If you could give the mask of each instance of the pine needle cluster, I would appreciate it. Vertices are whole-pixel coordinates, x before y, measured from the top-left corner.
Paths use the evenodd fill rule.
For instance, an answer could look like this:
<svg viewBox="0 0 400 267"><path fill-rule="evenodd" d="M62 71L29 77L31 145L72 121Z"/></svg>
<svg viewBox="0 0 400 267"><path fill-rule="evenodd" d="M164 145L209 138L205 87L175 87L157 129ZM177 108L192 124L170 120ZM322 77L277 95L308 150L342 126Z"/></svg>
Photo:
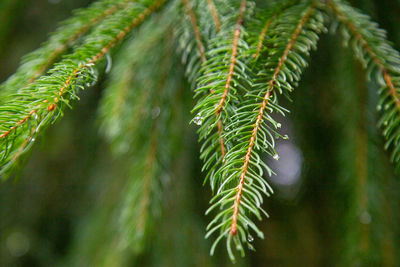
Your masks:
<svg viewBox="0 0 400 267"><path fill-rule="evenodd" d="M173 102L183 100L178 89L186 84L187 90L192 90L195 101L192 123L198 126L199 141L201 145L200 156L203 162L204 183L209 183L213 194L207 214L214 216L208 226L206 237L215 236L210 250L212 255L218 243L225 241L230 260L235 261L235 250L243 256L246 248L254 249L252 243L253 235L263 239L264 235L256 221L269 216L263 207L264 198L274 192L266 179L274 174L274 169L267 164L266 157L277 160L276 140L289 138L281 130L282 122L277 120L277 114L285 116L289 111L282 104L282 98L288 98L297 87L308 62L311 51L316 49L319 37L330 30L341 34L344 45L352 48L356 57L366 69L367 77L379 85L380 100L377 109L381 116L379 125L387 141L385 147L391 151L393 165L400 168L400 56L387 40L385 31L379 28L370 18L341 0L286 0L282 1L222 0L99 0L87 8L79 10L61 25L39 49L25 56L17 72L0 86L0 172L4 180L23 162L35 141L71 107L82 91L93 86L102 75L109 76L99 107L98 117L100 132L110 144L113 154L132 164L118 211L119 233L124 241L121 246L131 247L136 251L142 250L153 218L157 218L163 190L161 174L173 169L171 159L174 153L174 145L164 140L174 141L179 134L175 117L183 110Z"/></svg>

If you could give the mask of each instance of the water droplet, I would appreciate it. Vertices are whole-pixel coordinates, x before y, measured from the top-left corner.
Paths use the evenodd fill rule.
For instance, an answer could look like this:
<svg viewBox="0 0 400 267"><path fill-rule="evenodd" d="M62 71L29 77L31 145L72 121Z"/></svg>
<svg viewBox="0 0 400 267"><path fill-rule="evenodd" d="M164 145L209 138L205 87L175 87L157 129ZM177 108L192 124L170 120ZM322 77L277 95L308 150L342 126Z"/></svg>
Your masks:
<svg viewBox="0 0 400 267"><path fill-rule="evenodd" d="M152 117L153 119L157 118L160 114L160 108L161 107L157 106L153 108L152 113Z"/></svg>
<svg viewBox="0 0 400 267"><path fill-rule="evenodd" d="M388 108L389 110L390 104L386 104L385 107L386 111Z"/></svg>
<svg viewBox="0 0 400 267"><path fill-rule="evenodd" d="M385 126L389 123L386 121L383 122L384 126Z"/></svg>
<svg viewBox="0 0 400 267"><path fill-rule="evenodd" d="M33 138L32 137L31 142L34 142L35 140L35 138Z"/></svg>
<svg viewBox="0 0 400 267"><path fill-rule="evenodd" d="M276 154L272 157L276 160L280 160L278 159L280 158L278 154Z"/></svg>
<svg viewBox="0 0 400 267"><path fill-rule="evenodd" d="M201 125L203 121L204 118L202 117L200 113L198 114L194 117L193 122L197 125Z"/></svg>
<svg viewBox="0 0 400 267"><path fill-rule="evenodd" d="M376 109L378 110L376 111L380 111L382 108L381 104L380 106L379 104Z"/></svg>
<svg viewBox="0 0 400 267"><path fill-rule="evenodd" d="M5 244L6 242L6 247L7 247L10 254L15 257L20 257L24 255L29 251L30 247L30 241L27 235L21 232L12 232L7 238Z"/></svg>
<svg viewBox="0 0 400 267"><path fill-rule="evenodd" d="M171 181L171 176L169 174L165 173L163 173L160 178L161 182L162 182L163 186L169 186L169 185Z"/></svg>
<svg viewBox="0 0 400 267"><path fill-rule="evenodd" d="M112 59L109 53L107 53L106 56L107 61L107 65L105 71L105 73L109 73L111 71L112 63Z"/></svg>
<svg viewBox="0 0 400 267"><path fill-rule="evenodd" d="M277 125L277 128L281 128L281 123L277 123L276 127Z"/></svg>
<svg viewBox="0 0 400 267"><path fill-rule="evenodd" d="M34 118L36 120L38 120L38 116L36 112Z"/></svg>
<svg viewBox="0 0 400 267"><path fill-rule="evenodd" d="M252 235L248 234L247 238L248 242L253 242L254 241L254 237Z"/></svg>
<svg viewBox="0 0 400 267"><path fill-rule="evenodd" d="M372 219L370 214L366 211L365 211L361 213L360 218L360 222L363 224L370 224Z"/></svg>

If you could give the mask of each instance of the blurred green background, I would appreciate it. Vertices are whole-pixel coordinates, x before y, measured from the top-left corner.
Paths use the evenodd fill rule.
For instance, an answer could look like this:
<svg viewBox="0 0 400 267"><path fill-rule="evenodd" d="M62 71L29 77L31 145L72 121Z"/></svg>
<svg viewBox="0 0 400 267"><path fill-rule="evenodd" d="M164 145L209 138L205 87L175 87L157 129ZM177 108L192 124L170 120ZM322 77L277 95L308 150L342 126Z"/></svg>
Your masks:
<svg viewBox="0 0 400 267"><path fill-rule="evenodd" d="M253 241L257 251L248 253L235 266L400 266L400 179L395 176L387 153L383 149L383 140L377 127L376 85L364 81L365 74L348 49L342 48L340 38L330 33L321 37L318 50L312 53L311 62L299 87L292 96L293 102L286 103L292 113L283 120L282 132L290 136L289 140L280 141L277 148L281 159L270 163L278 174L269 179L276 192L272 198L266 199L264 206L271 217L259 223L267 238ZM209 257L211 241L204 238L206 224L212 218L204 216L211 194L207 186L202 186L203 176L199 159L196 128L188 125L192 106L190 92L184 93L184 97L189 100L182 121L182 129L184 152L172 156L176 166L175 171L166 177L161 215L144 251L139 255L125 251L121 252L112 243L113 233L110 229L117 197L123 188L120 177L125 175L120 167L121 161L112 157L108 146L100 136L96 119L98 102L102 94L103 80L93 88L83 92L81 98L59 123L50 128L34 149L24 169L14 178L0 184L0 266L230 266L224 246L220 245L215 256ZM92 1L80 0L0 0L0 82L15 71L22 56L38 47L56 27L57 23L70 16L73 9L86 6ZM392 0L359 0L350 2L372 16L388 33L388 38L400 49L400 2Z"/></svg>

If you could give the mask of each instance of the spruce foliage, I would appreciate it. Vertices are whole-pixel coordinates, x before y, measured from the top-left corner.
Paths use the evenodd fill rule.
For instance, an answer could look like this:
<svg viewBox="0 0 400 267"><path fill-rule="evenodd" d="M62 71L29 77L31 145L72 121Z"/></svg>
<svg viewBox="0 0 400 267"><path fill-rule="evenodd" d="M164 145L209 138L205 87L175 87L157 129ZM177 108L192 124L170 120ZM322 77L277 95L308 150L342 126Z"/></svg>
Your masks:
<svg viewBox="0 0 400 267"><path fill-rule="evenodd" d="M210 184L212 195L206 215L214 215L207 227L206 237L215 237L210 249L212 255L220 242L225 241L229 257L233 262L237 251L244 257L246 247L253 249L253 236L265 238L257 223L269 214L263 208L264 196L268 197L274 192L267 179L276 173L266 159L279 160L276 142L289 137L281 131L283 122L278 119L289 113L288 108L282 105L297 87L308 64L311 51L316 49L320 36L331 28L333 33L340 33L344 46L349 46L366 70L367 76L379 86L379 102L376 109L381 115L379 125L386 140L385 148L390 150L395 167L400 169L400 55L387 40L385 31L379 28L370 18L341 0L289 0L285 1L219 0L98 0L88 7L77 11L56 30L40 48L24 57L18 71L0 86L0 173L4 181L19 167L37 139L71 107L82 91L91 87L110 72L98 111L99 131L109 143L115 157L123 160L128 174L114 213L117 223L119 246L133 249L137 255L142 252L160 214L164 189L162 175L173 172L173 159L179 131L176 118L182 109L173 101L183 101L181 87L191 88L196 102L192 109L193 118L191 122L196 125L200 144L200 157L203 162L204 184Z"/></svg>

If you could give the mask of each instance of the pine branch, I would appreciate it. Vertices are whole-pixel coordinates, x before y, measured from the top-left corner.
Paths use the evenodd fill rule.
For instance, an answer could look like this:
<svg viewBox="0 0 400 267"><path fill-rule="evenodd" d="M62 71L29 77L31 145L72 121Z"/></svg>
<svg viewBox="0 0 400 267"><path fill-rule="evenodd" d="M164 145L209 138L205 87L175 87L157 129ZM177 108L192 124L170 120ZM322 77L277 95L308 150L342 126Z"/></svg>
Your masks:
<svg viewBox="0 0 400 267"><path fill-rule="evenodd" d="M327 1L327 5L332 14L343 24L342 30L345 40L345 44L351 44L356 56L367 70L367 76L373 79L380 87L380 102L378 105L378 110L384 109L379 125L383 128L383 134L387 141L384 148L392 147L392 160L396 165L396 169L400 168L399 162L400 158L400 98L399 94L400 82L400 71L398 67L400 63L400 55L390 44L386 39L386 34L384 30L379 29L376 23L372 22L368 16L360 13L355 9L341 1Z"/></svg>
<svg viewBox="0 0 400 267"><path fill-rule="evenodd" d="M27 151L39 133L57 119L71 100L77 99L79 90L89 87L96 79L95 66L107 55L114 46L124 39L134 28L140 24L154 11L163 5L166 1L152 1L148 7L139 3L132 3L127 7L105 21L88 36L80 47L72 54L67 56L50 71L48 75L42 77L28 87L21 89L18 93L8 96L0 107L0 142L1 172L4 173L13 167L20 155Z"/></svg>
<svg viewBox="0 0 400 267"><path fill-rule="evenodd" d="M43 75L54 63L60 60L61 56L67 52L69 48L77 44L82 36L86 35L91 29L108 17L127 6L130 1L126 0L103 0L94 3L89 7L85 9L81 9L76 11L73 17L66 20L61 25L51 36L49 40L42 45L42 47L24 57L21 65L15 74L0 86L0 96L4 96L13 93L35 81L39 77Z"/></svg>
<svg viewBox="0 0 400 267"><path fill-rule="evenodd" d="M272 170L264 163L260 152L265 152L277 159L278 155L275 150L275 136L281 136L276 131L281 125L270 115L275 111L284 114L286 110L278 105L277 94L292 90L299 80L302 71L306 66L305 58L309 56L309 51L315 47L319 34L325 29L323 23L323 15L315 4L306 2L290 8L283 12L271 33L271 45L265 66L267 71L258 74L253 86L250 90L246 90L241 104L228 127L229 131L224 134L225 140L236 142L226 155L224 165L216 172L215 176L220 177L222 181L207 213L217 208L220 210L208 227L207 237L219 230L219 235L213 244L212 253L217 243L225 236L227 240L227 247L230 258L234 260L231 244L233 241L237 250L244 254L243 243L248 243L247 238L252 239L250 229L256 233L258 237L263 238L263 234L249 217L254 216L261 220L261 213L267 215L260 206L263 201L262 193L269 196L273 191L264 179L263 169L267 170L268 174L272 175Z"/></svg>
<svg viewBox="0 0 400 267"><path fill-rule="evenodd" d="M166 42L172 40L166 40L165 34L171 31L172 26L175 22L177 14L168 8L161 18L155 18L144 25L136 36L120 49L108 82L99 106L99 119L101 123L100 131L107 138L115 152L120 153L124 152L129 147L133 148L140 144L143 135L147 136L147 130L143 125L143 117L150 116L154 107L150 104L157 95L156 90L166 78L165 76L169 66L160 66L160 63L171 57L167 54L165 58L158 54L162 51L166 50ZM153 72L157 73L155 78ZM134 140L141 140L137 142Z"/></svg>
<svg viewBox="0 0 400 267"><path fill-rule="evenodd" d="M212 169L208 172L206 180L209 179L214 189L215 180L212 173L222 161L226 153L227 145L223 139L223 127L224 121L230 119L230 114L233 110L232 101L236 99L235 95L238 87L248 87L247 80L248 74L246 74L247 68L242 60L246 54L248 46L243 38L246 34L242 25L244 20L249 18L253 8L249 6L246 13L246 1L241 1L238 12L234 13L225 6L221 6L221 17L225 16L221 27L221 31L214 37L209 40L208 50L206 54L207 60L202 67L201 74L197 81L197 87L195 97L201 96L192 112L197 112L194 122L202 126L199 127L200 140L204 140L201 150L202 152L201 157L205 162L203 169Z"/></svg>
<svg viewBox="0 0 400 267"><path fill-rule="evenodd" d="M136 253L140 253L143 249L148 230L152 224L151 221L154 220L152 216L154 212L151 211L161 204L159 203L156 204L154 194L161 190L156 187L160 187L159 180L160 167L157 161L157 135L151 134L150 138L150 142L148 146L143 152L142 156L133 161L134 165L131 171L129 182L126 186L127 190L123 195L123 199L119 221L120 226L118 228L121 233L121 237L124 247L132 247Z"/></svg>
<svg viewBox="0 0 400 267"><path fill-rule="evenodd" d="M157 211L161 209L163 191L161 187L161 177L163 172L170 171L171 143L174 125L170 125L174 100L171 100L180 86L181 78L180 73L175 71L174 43L170 36L177 16L175 3L168 7L160 16L148 21L132 39L122 47L119 53L103 98L100 104L99 115L102 124L101 129L111 144L111 148L129 165L132 165L118 212L118 227L122 246L132 248L136 253L140 253L149 239L153 223L159 216Z"/></svg>
<svg viewBox="0 0 400 267"><path fill-rule="evenodd" d="M175 117L182 114L181 93L184 71L198 101L192 112L197 113L192 121L199 125L203 170L207 171L205 182L210 182L214 196L206 213L216 213L207 227L206 237L217 234L211 249L212 255L221 240L225 240L229 256L233 262L237 251L244 256L246 244L252 250L253 234L263 239L264 235L255 221L269 216L262 206L265 196L269 197L273 192L266 178L274 174L265 157L279 160L275 145L276 139L288 137L279 132L281 126L275 115L289 112L278 102L282 95L288 97L298 84L308 61L310 50L315 49L320 34L325 31L325 11L329 11L338 21L346 44L350 44L368 72L381 88L378 109L384 109L381 121L387 141L386 146L393 148L392 161L400 162L400 55L390 46L385 33L366 17L341 0L292 0L263 2L247 0L176 0L159 16L145 22L148 17L165 4L168 0L99 0L88 8L79 11L59 28L42 47L25 57L17 73L0 86L0 174L7 176L18 164L44 130L62 116L66 107L79 97L80 91L94 85L107 62L106 73L111 66L111 54L122 41L127 39L117 56L99 108L100 131L110 143L111 150L121 159L121 166L131 170L126 178L117 179L125 186L113 204L108 206L105 214L113 216L112 239L119 249L99 258L109 260L127 250L133 249L136 254L141 252L158 217L163 195L163 174L175 172L172 157L184 146L175 139L182 126ZM379 211L383 190L371 193L368 186L378 187L378 183L369 181L370 170L367 166L370 146L369 133L363 133L365 126L361 119L356 130L343 135L349 139L355 132L358 139L341 152L357 155L352 171L358 179L356 188L349 191L359 198L350 205L346 216L354 221L354 210L373 211L378 218L383 213ZM176 62L175 45L179 46L185 70ZM360 231L359 246L365 252L363 245L369 233ZM133 38L129 38L131 31L143 23ZM365 229L372 232L379 228L372 225ZM258 2L263 9L255 9ZM362 119L369 114L362 111ZM108 244L101 249L111 249ZM125 260L119 258L119 265Z"/></svg>

